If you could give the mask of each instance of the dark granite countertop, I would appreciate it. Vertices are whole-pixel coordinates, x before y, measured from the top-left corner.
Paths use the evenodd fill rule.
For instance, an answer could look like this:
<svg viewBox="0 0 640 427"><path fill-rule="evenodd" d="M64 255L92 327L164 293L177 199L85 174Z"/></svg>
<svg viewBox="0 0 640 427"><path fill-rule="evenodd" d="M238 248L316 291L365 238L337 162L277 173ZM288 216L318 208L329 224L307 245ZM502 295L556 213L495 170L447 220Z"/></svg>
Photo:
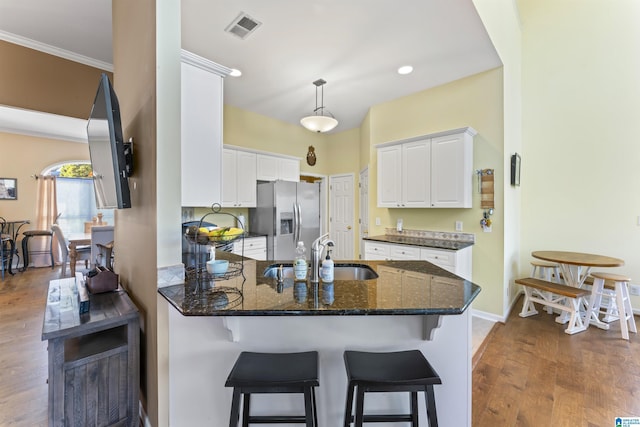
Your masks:
<svg viewBox="0 0 640 427"><path fill-rule="evenodd" d="M463 249L473 245L475 242L467 241L460 241L445 239L434 239L419 237L391 235L382 235L378 236L373 236L365 237L364 240L395 244L399 244L428 247L439 249L456 250Z"/></svg>
<svg viewBox="0 0 640 427"><path fill-rule="evenodd" d="M303 282L295 282L288 278L279 286L274 278L266 278L262 275L267 267L278 262L249 260L230 253L218 253L217 258L230 260L230 267L241 266L244 278L240 275L223 280L187 280L186 283L159 288L158 292L184 316L267 316L290 315L408 315L422 314L457 315L465 311L480 292L480 287L426 261L337 261L336 265L348 263L369 265L380 277L372 280L335 280L332 284Z"/></svg>

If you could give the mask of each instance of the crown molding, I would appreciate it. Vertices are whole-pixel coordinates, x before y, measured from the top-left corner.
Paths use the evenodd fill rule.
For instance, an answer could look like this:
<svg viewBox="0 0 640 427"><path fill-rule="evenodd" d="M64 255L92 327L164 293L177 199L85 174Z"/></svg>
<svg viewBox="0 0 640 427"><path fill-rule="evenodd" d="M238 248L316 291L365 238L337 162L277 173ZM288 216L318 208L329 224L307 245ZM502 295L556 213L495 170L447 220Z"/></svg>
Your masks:
<svg viewBox="0 0 640 427"><path fill-rule="evenodd" d="M217 74L222 77L225 77L229 75L232 69L216 63L212 61L186 50L182 49L181 52L181 61L184 63L189 64L202 69L206 71L211 72Z"/></svg>
<svg viewBox="0 0 640 427"><path fill-rule="evenodd" d="M0 30L0 40L23 46L32 49L79 63L110 72L114 72L113 64L98 60L53 46L7 32Z"/></svg>
<svg viewBox="0 0 640 427"><path fill-rule="evenodd" d="M82 143L88 143L86 130L87 120L37 111L5 106L0 105L0 132L17 134Z"/></svg>

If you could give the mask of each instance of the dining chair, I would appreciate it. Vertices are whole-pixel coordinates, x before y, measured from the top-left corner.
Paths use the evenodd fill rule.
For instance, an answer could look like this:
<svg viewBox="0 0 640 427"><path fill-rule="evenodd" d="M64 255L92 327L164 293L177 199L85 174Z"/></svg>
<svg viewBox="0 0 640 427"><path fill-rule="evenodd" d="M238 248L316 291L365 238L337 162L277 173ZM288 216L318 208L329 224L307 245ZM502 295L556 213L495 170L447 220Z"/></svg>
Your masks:
<svg viewBox="0 0 640 427"><path fill-rule="evenodd" d="M7 234L0 234L0 274L3 281L6 269L8 269L8 265L12 260L11 240Z"/></svg>
<svg viewBox="0 0 640 427"><path fill-rule="evenodd" d="M106 248L108 244L114 242L114 225L108 226L95 226L91 227L91 267L94 268L97 264L108 268L111 264L110 259L102 259L107 257L103 254L104 250L101 251L101 246Z"/></svg>
<svg viewBox="0 0 640 427"><path fill-rule="evenodd" d="M62 276L64 277L66 274L66 266L69 262L69 241L65 238L61 229L58 224L53 224L51 227L52 232L54 237L58 242L62 259ZM78 255L75 261L85 260L85 268L88 268L88 263L91 258L91 246L80 246L76 248Z"/></svg>
<svg viewBox="0 0 640 427"><path fill-rule="evenodd" d="M13 261L13 257L15 250L15 243L12 236L9 233L9 232L6 220L2 217L0 217L0 274L2 279L4 280L5 270L8 270L11 274L11 264Z"/></svg>

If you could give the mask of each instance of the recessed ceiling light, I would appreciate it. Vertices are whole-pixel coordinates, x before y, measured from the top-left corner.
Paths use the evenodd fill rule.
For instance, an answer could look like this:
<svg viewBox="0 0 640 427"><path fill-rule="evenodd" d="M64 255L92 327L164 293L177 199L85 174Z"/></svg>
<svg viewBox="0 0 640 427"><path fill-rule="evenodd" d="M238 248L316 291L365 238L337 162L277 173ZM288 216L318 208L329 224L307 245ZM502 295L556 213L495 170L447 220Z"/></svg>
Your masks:
<svg viewBox="0 0 640 427"><path fill-rule="evenodd" d="M243 74L242 73L240 70L236 69L231 69L231 71L229 75L233 77L239 77Z"/></svg>
<svg viewBox="0 0 640 427"><path fill-rule="evenodd" d="M413 67L409 65L404 65L406 66L402 66L397 70L399 74L404 75L410 74L413 70Z"/></svg>

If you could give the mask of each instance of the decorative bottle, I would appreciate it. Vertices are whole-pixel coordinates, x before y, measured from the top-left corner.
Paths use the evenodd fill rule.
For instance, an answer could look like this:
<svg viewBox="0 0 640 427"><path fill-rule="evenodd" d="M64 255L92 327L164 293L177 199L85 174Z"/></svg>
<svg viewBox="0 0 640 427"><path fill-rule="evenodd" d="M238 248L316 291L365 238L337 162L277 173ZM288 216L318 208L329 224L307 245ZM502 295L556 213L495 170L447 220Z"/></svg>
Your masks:
<svg viewBox="0 0 640 427"><path fill-rule="evenodd" d="M296 248L295 253L295 257L293 262L294 270L294 274L295 280L306 280L308 267L306 257L306 249L304 245L303 241L299 241Z"/></svg>
<svg viewBox="0 0 640 427"><path fill-rule="evenodd" d="M330 249L327 252L326 258L323 260L321 270L321 280L326 283L334 282L334 263L330 256Z"/></svg>

